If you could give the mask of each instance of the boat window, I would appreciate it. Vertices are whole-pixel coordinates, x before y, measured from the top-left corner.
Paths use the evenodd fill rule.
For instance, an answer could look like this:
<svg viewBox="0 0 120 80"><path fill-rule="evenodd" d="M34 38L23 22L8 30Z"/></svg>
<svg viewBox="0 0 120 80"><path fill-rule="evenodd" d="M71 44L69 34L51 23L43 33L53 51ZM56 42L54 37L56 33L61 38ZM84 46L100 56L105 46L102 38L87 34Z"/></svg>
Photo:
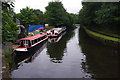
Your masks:
<svg viewBox="0 0 120 80"><path fill-rule="evenodd" d="M37 42L39 42L39 38L38 37Z"/></svg>
<svg viewBox="0 0 120 80"><path fill-rule="evenodd" d="M45 34L42 38L42 40L45 39Z"/></svg>
<svg viewBox="0 0 120 80"><path fill-rule="evenodd" d="M38 41L38 39L36 39L36 44Z"/></svg>
<svg viewBox="0 0 120 80"><path fill-rule="evenodd" d="M34 44L34 40L32 40L32 46Z"/></svg>
<svg viewBox="0 0 120 80"><path fill-rule="evenodd" d="M44 38L44 36L42 36L42 41Z"/></svg>
<svg viewBox="0 0 120 80"><path fill-rule="evenodd" d="M40 40L41 42L41 38L40 36Z"/></svg>
<svg viewBox="0 0 120 80"><path fill-rule="evenodd" d="M28 42L29 46L31 46L31 43L29 39Z"/></svg>
<svg viewBox="0 0 120 80"><path fill-rule="evenodd" d="M29 47L28 42L28 40L25 40L24 47Z"/></svg>
<svg viewBox="0 0 120 80"><path fill-rule="evenodd" d="M46 34L44 38L48 37L47 36Z"/></svg>
<svg viewBox="0 0 120 80"><path fill-rule="evenodd" d="M41 40L43 40L43 36L42 35Z"/></svg>
<svg viewBox="0 0 120 80"><path fill-rule="evenodd" d="M40 40L41 42L41 38L40 36Z"/></svg>
<svg viewBox="0 0 120 80"><path fill-rule="evenodd" d="M40 38L38 38L38 41L40 41Z"/></svg>
<svg viewBox="0 0 120 80"><path fill-rule="evenodd" d="M35 45L35 41L34 39L34 43Z"/></svg>
<svg viewBox="0 0 120 80"><path fill-rule="evenodd" d="M37 39L35 39L35 43L37 43Z"/></svg>
<svg viewBox="0 0 120 80"><path fill-rule="evenodd" d="M45 39L47 36L48 35L45 35Z"/></svg>
<svg viewBox="0 0 120 80"><path fill-rule="evenodd" d="M21 47L29 47L29 44L30 42L27 41L29 40L21 40ZM30 45L31 45L32 44L30 44Z"/></svg>
<svg viewBox="0 0 120 80"><path fill-rule="evenodd" d="M54 34L54 30L50 31L53 33L51 34Z"/></svg>
<svg viewBox="0 0 120 80"><path fill-rule="evenodd" d="M44 38L44 36L42 36L42 41Z"/></svg>
<svg viewBox="0 0 120 80"><path fill-rule="evenodd" d="M20 45L22 48L23 46L23 40L21 40Z"/></svg>
<svg viewBox="0 0 120 80"><path fill-rule="evenodd" d="M44 36L44 40L46 38L45 34Z"/></svg>

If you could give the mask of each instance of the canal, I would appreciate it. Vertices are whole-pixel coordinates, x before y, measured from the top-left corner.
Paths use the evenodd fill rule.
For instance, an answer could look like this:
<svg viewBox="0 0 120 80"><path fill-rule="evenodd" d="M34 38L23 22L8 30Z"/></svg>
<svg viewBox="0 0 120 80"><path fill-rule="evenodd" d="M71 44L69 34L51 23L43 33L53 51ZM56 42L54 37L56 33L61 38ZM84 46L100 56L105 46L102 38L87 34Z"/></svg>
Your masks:
<svg viewBox="0 0 120 80"><path fill-rule="evenodd" d="M77 27L76 29L72 31L68 31L58 38L53 38L49 39L43 43L39 45L38 44L38 49L35 51L34 49L32 52L24 53L20 53L16 55L13 56L12 63L11 72L12 78L118 78L119 76L119 59L118 48L116 47L108 46L104 44L89 37L85 32L85 31L78 26Z"/></svg>

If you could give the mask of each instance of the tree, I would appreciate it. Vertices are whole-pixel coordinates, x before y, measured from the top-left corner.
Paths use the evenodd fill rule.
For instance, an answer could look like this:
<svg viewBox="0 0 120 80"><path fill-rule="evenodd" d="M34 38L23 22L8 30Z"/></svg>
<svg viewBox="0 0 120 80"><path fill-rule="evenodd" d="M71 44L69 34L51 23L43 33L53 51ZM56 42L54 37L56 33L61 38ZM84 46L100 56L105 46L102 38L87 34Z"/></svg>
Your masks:
<svg viewBox="0 0 120 80"><path fill-rule="evenodd" d="M25 26L26 30L28 30L28 26L34 22L34 19L33 21L32 17L36 17L37 16L33 15L33 9L28 8L30 7L25 7L27 8L22 8L24 9L20 10L20 13L16 14L16 16L21 22L21 24Z"/></svg>
<svg viewBox="0 0 120 80"><path fill-rule="evenodd" d="M95 11L99 9L101 5L101 3L93 2L84 2L82 3L83 7L80 11L79 14L79 20L81 25L85 25L87 27L94 24L95 25L94 19L95 17Z"/></svg>
<svg viewBox="0 0 120 80"><path fill-rule="evenodd" d="M119 9L120 11L119 6L120 8L119 3L102 3L101 8L99 10L95 11L96 18L93 20L95 20L97 24L103 24L107 25L112 24L116 24L116 26L117 26L116 22L117 24L119 20L120 23L120 19L119 15L120 17L119 13L120 15Z"/></svg>
<svg viewBox="0 0 120 80"><path fill-rule="evenodd" d="M37 9L31 9L28 7L22 9L21 8L20 13L16 14L16 17L20 20L22 25L24 25L27 31L28 34L28 29L29 25L38 25L43 24L43 12Z"/></svg>
<svg viewBox="0 0 120 80"><path fill-rule="evenodd" d="M44 24L44 21L43 12L38 9L34 9L33 12L37 17L35 21L37 24Z"/></svg>
<svg viewBox="0 0 120 80"><path fill-rule="evenodd" d="M111 2L108 3L104 2L94 3L96 2L89 2L91 3L87 2L84 2L82 3L83 7L80 11L79 14L79 20L80 24L85 26L89 28L90 29L98 29L105 30L113 32L114 29L114 32L119 29L120 29L120 27L118 27L120 20L120 6L118 2L115 3Z"/></svg>
<svg viewBox="0 0 120 80"><path fill-rule="evenodd" d="M3 3L2 1L2 42L9 41L15 41L18 34L17 30L18 30L17 24L13 21L14 12L13 9L14 5L13 7L13 2L4 1Z"/></svg>
<svg viewBox="0 0 120 80"><path fill-rule="evenodd" d="M56 2L49 2L49 4L46 8L45 17L44 15L45 19L45 23L48 23L49 25L56 26L56 27L62 25L68 25L66 24L68 20L69 20L68 15L65 9L64 8L62 3L58 1L54 1Z"/></svg>
<svg viewBox="0 0 120 80"><path fill-rule="evenodd" d="M78 15L76 14L70 13L69 15L71 16L73 24L78 24L79 23L78 20Z"/></svg>

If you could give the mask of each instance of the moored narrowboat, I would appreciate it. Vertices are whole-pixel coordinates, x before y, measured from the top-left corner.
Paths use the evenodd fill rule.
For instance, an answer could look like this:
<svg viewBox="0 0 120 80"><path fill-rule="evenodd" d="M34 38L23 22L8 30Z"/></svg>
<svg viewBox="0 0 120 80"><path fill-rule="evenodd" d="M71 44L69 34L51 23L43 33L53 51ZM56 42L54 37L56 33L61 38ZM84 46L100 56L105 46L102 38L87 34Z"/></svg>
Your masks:
<svg viewBox="0 0 120 80"><path fill-rule="evenodd" d="M31 36L24 38L20 39L20 46L15 49L15 51L26 51L24 52L28 51L33 47L39 44L40 43L41 43L46 40L48 39L47 33L42 33L40 34L36 34L38 35Z"/></svg>
<svg viewBox="0 0 120 80"><path fill-rule="evenodd" d="M59 28L54 28L48 31L47 32L47 36L50 37L59 37L61 33L63 33L66 29L66 27L61 27Z"/></svg>

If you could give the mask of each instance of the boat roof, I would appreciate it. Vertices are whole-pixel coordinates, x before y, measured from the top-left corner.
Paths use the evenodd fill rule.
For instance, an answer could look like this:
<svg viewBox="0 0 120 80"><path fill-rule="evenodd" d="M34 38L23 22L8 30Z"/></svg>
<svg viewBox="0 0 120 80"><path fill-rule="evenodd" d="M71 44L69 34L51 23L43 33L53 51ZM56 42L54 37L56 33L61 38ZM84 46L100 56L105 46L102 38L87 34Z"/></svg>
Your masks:
<svg viewBox="0 0 120 80"><path fill-rule="evenodd" d="M63 29L61 28L54 28L50 30L58 30L56 31Z"/></svg>
<svg viewBox="0 0 120 80"><path fill-rule="evenodd" d="M47 33L41 33L43 34L39 34L32 36L30 36L25 38L19 39L22 40L32 40L36 39L45 35Z"/></svg>

